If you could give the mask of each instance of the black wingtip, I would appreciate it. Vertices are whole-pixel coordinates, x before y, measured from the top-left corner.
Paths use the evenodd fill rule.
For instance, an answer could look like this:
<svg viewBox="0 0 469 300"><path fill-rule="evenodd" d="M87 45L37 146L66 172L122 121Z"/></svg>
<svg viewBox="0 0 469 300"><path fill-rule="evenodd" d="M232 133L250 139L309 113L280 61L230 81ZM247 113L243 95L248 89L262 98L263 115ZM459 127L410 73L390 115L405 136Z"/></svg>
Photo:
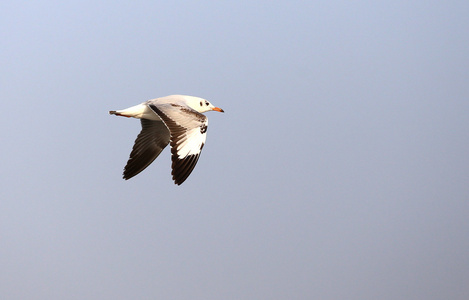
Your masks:
<svg viewBox="0 0 469 300"><path fill-rule="evenodd" d="M191 174L197 163L200 155L196 154L198 155L189 155L182 159L178 159L174 154L172 158L173 161L171 174L175 184L179 185L183 183L189 176Z"/></svg>

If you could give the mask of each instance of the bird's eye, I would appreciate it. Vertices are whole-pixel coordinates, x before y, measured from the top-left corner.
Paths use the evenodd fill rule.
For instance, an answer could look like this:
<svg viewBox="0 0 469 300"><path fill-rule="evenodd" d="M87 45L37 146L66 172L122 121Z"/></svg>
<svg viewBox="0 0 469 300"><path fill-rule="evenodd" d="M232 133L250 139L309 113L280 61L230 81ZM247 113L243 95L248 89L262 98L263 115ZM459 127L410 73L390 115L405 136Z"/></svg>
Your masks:
<svg viewBox="0 0 469 300"><path fill-rule="evenodd" d="M210 104L207 102L205 102L205 105L208 106Z"/></svg>

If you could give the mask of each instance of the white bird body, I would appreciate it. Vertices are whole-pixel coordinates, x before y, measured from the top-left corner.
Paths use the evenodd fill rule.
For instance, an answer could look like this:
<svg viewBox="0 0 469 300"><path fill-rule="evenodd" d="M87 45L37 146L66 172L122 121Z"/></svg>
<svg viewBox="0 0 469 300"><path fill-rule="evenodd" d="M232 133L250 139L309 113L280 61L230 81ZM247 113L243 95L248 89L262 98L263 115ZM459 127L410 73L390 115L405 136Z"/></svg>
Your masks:
<svg viewBox="0 0 469 300"><path fill-rule="evenodd" d="M109 113L121 116L137 118L142 119L146 119L150 120L161 121L161 118L152 111L145 102L140 104L139 104L123 110L113 111Z"/></svg>

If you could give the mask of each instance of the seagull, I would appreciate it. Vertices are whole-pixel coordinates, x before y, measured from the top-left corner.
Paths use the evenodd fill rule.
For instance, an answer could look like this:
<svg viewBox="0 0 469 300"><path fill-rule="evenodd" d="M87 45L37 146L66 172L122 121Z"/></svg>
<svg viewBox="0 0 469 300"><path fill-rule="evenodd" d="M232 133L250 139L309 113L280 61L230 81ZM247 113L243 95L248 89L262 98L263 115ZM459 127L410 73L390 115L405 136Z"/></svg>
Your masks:
<svg viewBox="0 0 469 300"><path fill-rule="evenodd" d="M225 112L220 108L216 107L206 100L198 97L182 95L171 95L150 100L123 110L109 111L110 115L138 118L141 122L142 129L136 139L123 173L123 178L127 180L140 173L153 162L167 145L171 144L172 178L177 186L182 184L188 177L194 169L206 140L206 133L209 119L201 113L209 111Z"/></svg>

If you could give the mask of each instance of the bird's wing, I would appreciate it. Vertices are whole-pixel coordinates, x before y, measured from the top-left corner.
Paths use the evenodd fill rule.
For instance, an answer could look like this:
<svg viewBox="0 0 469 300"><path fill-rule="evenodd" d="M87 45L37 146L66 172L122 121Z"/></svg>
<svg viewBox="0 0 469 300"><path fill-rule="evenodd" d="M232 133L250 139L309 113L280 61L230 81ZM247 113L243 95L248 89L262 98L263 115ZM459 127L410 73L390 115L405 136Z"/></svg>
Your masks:
<svg viewBox="0 0 469 300"><path fill-rule="evenodd" d="M206 139L206 133L208 120L206 116L188 107L175 104L163 104L157 105L149 103L149 107L161 118L168 128L171 136L170 141L172 157L172 174L174 182L179 185L183 183L192 172L198 160Z"/></svg>
<svg viewBox="0 0 469 300"><path fill-rule="evenodd" d="M157 121L145 119L141 119L142 130L141 131L136 139L127 164L124 169L123 178L127 180L138 174L151 164L168 144L170 140L170 133L165 124L161 121Z"/></svg>

